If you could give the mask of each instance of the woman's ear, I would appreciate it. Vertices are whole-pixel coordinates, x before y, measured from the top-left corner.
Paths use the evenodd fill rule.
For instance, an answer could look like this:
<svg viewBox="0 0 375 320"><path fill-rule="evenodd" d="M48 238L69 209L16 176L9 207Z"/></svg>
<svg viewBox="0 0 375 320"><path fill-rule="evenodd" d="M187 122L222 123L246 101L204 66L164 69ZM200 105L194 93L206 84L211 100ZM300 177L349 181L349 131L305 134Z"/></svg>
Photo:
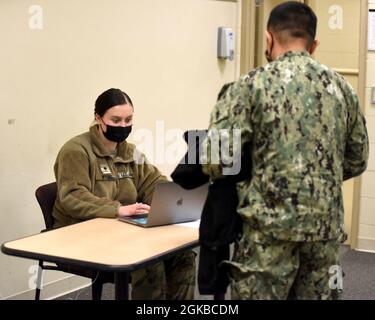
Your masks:
<svg viewBox="0 0 375 320"><path fill-rule="evenodd" d="M97 123L100 123L101 118L99 116L96 112L95 115L95 119Z"/></svg>

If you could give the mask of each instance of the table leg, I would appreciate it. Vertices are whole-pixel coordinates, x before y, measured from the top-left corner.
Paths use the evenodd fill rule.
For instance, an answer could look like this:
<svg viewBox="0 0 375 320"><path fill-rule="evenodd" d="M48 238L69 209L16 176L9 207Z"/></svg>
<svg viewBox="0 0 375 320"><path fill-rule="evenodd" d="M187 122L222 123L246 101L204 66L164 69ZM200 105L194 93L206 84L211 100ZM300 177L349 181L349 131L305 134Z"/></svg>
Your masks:
<svg viewBox="0 0 375 320"><path fill-rule="evenodd" d="M115 299L118 300L129 300L129 272L118 272L114 274L115 286Z"/></svg>

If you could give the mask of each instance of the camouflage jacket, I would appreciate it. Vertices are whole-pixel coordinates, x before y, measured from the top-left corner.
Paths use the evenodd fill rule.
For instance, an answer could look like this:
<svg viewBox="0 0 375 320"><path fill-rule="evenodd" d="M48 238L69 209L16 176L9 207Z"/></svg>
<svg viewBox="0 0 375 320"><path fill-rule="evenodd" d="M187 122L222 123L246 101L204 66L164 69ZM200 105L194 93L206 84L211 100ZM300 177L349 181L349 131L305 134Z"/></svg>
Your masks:
<svg viewBox="0 0 375 320"><path fill-rule="evenodd" d="M201 160L204 172L210 175L212 180L220 178L228 167L228 159L224 158L236 154L234 128L241 133L239 147L251 144L252 179L237 185L240 201L238 211L244 221L263 233L275 238L288 241L315 241L345 238L342 184L344 180L360 175L366 169L368 156L368 138L364 116L360 110L357 96L351 87L343 77L315 60L306 52L288 52L265 66L256 69L230 86L223 97L218 101L211 115L209 130L211 131L229 129L226 135L229 146L229 153L220 153L218 162L212 161L213 148L212 137L205 140Z"/></svg>
<svg viewBox="0 0 375 320"><path fill-rule="evenodd" d="M55 227L59 227L98 217L115 218L121 205L133 205L136 201L151 204L152 195L155 185L161 181L165 181L166 177L162 175L157 168L147 162L143 154L136 150L135 145L125 142L118 143L116 155L111 154L102 144L97 125L91 127L89 131L70 140L63 146L58 155L55 164L54 169L58 187L58 193L53 212Z"/></svg>

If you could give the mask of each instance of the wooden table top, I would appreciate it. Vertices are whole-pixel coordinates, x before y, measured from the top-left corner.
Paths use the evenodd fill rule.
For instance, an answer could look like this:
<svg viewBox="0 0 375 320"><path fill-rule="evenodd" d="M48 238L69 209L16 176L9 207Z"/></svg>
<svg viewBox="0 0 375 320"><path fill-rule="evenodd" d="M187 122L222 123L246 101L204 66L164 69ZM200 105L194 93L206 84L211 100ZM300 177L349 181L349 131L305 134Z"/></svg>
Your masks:
<svg viewBox="0 0 375 320"><path fill-rule="evenodd" d="M148 228L143 228L113 219L96 218L92 220L47 232L4 243L1 250L6 254L54 262L64 262L87 266L109 271L130 270L143 263L160 258L178 250L198 245L199 230L193 227L176 225L171 225Z"/></svg>

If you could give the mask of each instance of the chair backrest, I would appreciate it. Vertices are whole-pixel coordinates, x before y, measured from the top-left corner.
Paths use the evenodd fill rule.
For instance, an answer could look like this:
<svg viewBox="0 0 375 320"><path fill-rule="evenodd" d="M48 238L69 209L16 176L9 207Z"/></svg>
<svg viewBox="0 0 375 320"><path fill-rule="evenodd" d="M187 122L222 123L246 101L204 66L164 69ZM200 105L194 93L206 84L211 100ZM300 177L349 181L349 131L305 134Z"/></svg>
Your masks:
<svg viewBox="0 0 375 320"><path fill-rule="evenodd" d="M58 183L55 182L44 185L43 185L37 188L35 195L40 206L42 211L46 227L47 230L53 228L54 220L52 213L55 201L57 194L57 184Z"/></svg>

